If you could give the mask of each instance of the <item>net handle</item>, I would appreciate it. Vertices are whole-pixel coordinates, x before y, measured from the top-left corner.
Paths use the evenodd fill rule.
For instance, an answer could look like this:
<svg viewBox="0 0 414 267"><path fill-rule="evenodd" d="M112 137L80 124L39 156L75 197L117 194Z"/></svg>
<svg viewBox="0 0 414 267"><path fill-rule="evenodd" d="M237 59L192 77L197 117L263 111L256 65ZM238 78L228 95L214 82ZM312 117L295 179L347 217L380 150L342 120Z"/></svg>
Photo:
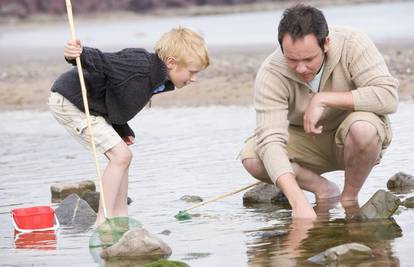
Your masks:
<svg viewBox="0 0 414 267"><path fill-rule="evenodd" d="M76 63L80 82L82 95L86 117L87 122L87 126L90 137L93 157L95 164L96 173L100 188L100 196L102 200L102 205L105 219L107 217L107 212L103 186L102 183L102 178L99 164L96 151L96 147L93 130L91 124L89 108L87 97L87 93L81 63L80 57L76 57ZM71 35L72 40L77 41L75 30L73 18L72 7L70 0L66 0L66 6Z"/></svg>

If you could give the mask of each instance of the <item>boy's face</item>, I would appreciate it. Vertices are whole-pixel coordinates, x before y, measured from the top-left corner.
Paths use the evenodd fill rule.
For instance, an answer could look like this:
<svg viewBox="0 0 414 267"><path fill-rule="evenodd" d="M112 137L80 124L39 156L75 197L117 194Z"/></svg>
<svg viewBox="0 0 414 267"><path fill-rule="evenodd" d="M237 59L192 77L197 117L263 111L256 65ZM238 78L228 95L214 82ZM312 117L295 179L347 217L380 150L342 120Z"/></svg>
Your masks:
<svg viewBox="0 0 414 267"><path fill-rule="evenodd" d="M174 57L168 57L166 62L168 75L170 80L177 88L181 88L189 84L189 83L197 81L197 74L205 68L198 62L190 62L185 66L180 66Z"/></svg>

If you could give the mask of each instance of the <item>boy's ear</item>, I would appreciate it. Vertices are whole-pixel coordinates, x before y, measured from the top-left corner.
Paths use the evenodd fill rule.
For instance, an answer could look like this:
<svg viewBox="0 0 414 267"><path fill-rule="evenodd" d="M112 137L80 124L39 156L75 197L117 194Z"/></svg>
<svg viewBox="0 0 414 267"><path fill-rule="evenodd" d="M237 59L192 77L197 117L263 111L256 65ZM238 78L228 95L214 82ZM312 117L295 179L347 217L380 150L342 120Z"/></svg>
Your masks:
<svg viewBox="0 0 414 267"><path fill-rule="evenodd" d="M177 63L177 62L175 58L176 57L171 56L168 56L166 60L166 65L168 69L174 69Z"/></svg>

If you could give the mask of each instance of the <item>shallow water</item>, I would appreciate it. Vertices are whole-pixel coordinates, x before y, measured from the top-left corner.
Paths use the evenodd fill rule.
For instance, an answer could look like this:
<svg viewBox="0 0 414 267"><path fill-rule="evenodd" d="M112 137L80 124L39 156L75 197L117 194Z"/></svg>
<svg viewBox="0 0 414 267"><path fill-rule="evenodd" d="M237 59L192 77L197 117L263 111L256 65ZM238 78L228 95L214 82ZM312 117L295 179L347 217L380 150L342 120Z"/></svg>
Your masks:
<svg viewBox="0 0 414 267"><path fill-rule="evenodd" d="M158 235L171 246L173 253L169 259L184 261L192 266L288 266L303 265L303 260L335 245L356 241L367 245L375 250L376 259L371 261L372 266L413 266L412 245L414 238L414 211L400 207L399 214L395 216L395 223L345 223L345 210L338 205L317 207L322 220L314 225L291 223L289 208L273 206L242 206L242 193L194 210L193 214L199 214L190 221L180 222L173 217L179 211L191 205L178 199L185 194L198 195L206 199L225 193L254 182L243 169L236 157L246 136L250 134L254 126L255 115L252 107L202 107L194 108L146 109L131 122L137 136L137 144L131 147L135 155L130 173L129 195L134 201L129 208L130 216L142 222L145 228L155 234L170 229L171 235ZM0 176L0 265L11 265L55 266L67 262L74 266L98 266L88 249L89 231L81 232L66 228L59 231L57 236L43 236L37 241L27 235L15 241L9 212L12 208L45 204L50 204L50 185L57 182L73 182L95 178L94 165L89 154L69 137L47 112L15 111L0 113ZM367 181L360 196L360 204L364 203L376 190L386 188L387 179L398 171L413 173L414 158L412 137L414 105L402 102L397 113L391 117L394 131L394 141L384 157L382 164L374 169ZM328 177L342 186L343 180L341 172L329 173ZM281 237L265 237L275 230L288 230L289 235ZM307 194L309 200L313 202L313 195ZM400 197L414 195L410 193Z"/></svg>

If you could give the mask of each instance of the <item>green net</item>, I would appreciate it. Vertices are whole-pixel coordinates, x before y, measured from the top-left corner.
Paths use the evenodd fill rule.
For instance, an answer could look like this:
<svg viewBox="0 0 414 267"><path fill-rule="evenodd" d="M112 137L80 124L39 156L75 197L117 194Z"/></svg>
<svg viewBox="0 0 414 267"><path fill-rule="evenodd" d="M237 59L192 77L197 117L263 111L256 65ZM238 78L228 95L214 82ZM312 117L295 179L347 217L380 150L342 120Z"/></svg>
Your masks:
<svg viewBox="0 0 414 267"><path fill-rule="evenodd" d="M185 211L179 211L179 213L175 215L175 218L180 221L189 220L193 217L187 212Z"/></svg>
<svg viewBox="0 0 414 267"><path fill-rule="evenodd" d="M133 229L142 228L142 224L138 221L132 218L126 217L116 217L112 218L108 218L100 225L95 229L89 241L89 248L104 248L109 247L118 242L126 232Z"/></svg>

